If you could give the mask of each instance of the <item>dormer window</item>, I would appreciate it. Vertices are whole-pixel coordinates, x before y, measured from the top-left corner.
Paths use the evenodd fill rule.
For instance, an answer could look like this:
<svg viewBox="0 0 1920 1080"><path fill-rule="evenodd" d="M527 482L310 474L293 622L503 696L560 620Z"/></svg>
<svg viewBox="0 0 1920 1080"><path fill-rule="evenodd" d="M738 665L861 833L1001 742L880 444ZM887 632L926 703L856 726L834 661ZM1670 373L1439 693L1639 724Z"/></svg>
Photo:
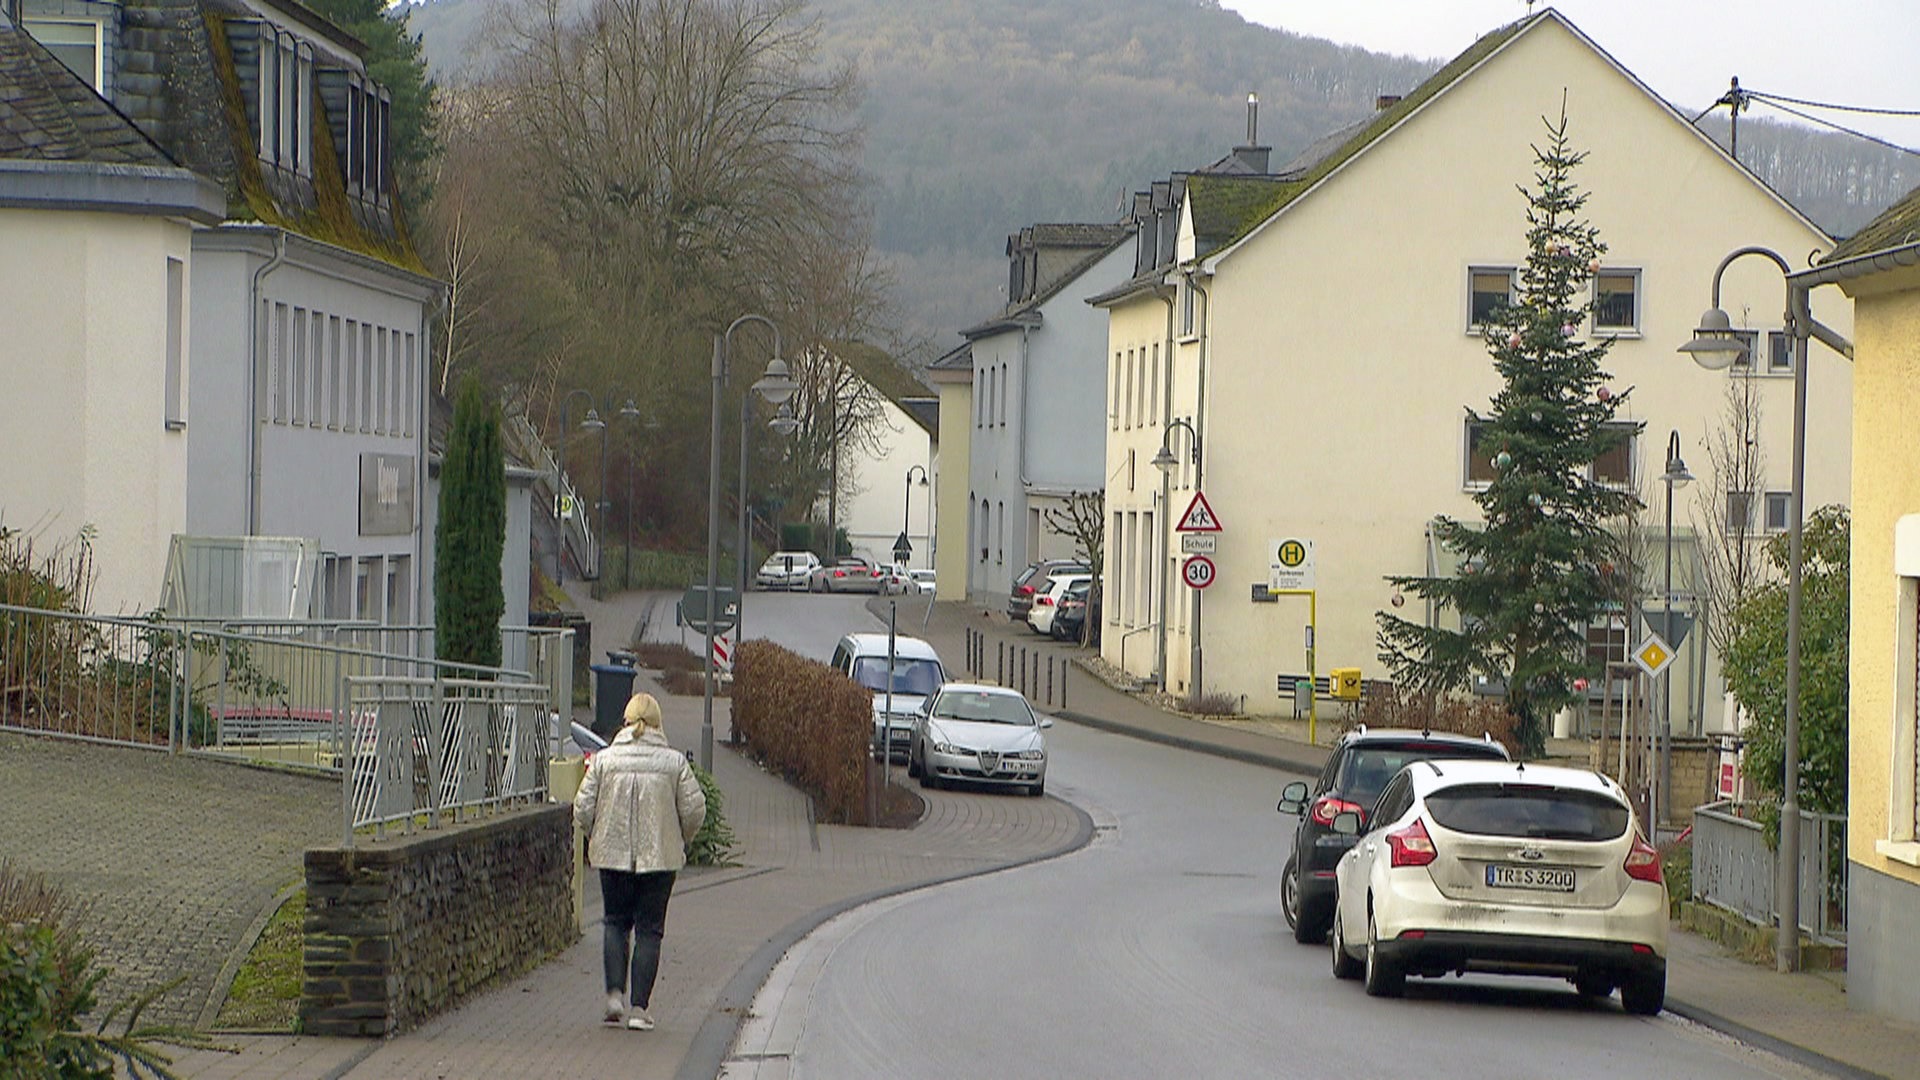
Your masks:
<svg viewBox="0 0 1920 1080"><path fill-rule="evenodd" d="M355 75L349 77L347 89L348 117L344 165L349 193L369 202L386 203L390 178L389 130L391 102L389 93L378 84Z"/></svg>
<svg viewBox="0 0 1920 1080"><path fill-rule="evenodd" d="M104 55L102 23L81 19L59 19L25 18L22 25L40 44L97 92L103 92Z"/></svg>
<svg viewBox="0 0 1920 1080"><path fill-rule="evenodd" d="M263 25L259 66L258 101L259 155L264 162L304 176L312 176L313 69L314 53L312 46L285 32Z"/></svg>

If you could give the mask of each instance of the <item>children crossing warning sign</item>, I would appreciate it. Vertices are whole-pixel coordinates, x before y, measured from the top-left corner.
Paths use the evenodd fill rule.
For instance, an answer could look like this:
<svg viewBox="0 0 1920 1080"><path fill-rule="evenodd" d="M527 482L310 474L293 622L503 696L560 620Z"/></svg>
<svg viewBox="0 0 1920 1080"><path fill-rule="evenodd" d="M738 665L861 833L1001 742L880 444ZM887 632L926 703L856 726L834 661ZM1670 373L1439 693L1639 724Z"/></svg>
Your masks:
<svg viewBox="0 0 1920 1080"><path fill-rule="evenodd" d="M1222 526L1202 491L1196 491L1176 527L1178 532L1211 533L1222 531Z"/></svg>

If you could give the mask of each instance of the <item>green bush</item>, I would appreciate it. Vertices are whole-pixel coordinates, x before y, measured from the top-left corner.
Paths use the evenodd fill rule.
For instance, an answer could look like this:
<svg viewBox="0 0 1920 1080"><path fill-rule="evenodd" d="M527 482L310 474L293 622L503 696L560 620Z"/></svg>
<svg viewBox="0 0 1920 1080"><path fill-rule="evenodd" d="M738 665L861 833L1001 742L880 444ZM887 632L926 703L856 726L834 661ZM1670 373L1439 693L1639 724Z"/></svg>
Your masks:
<svg viewBox="0 0 1920 1080"><path fill-rule="evenodd" d="M737 651L733 692L733 726L736 737L745 742L750 753L814 798L820 820L857 825L867 825L866 778L873 720L871 692L853 683L831 667L804 658L763 640L745 641Z"/></svg>
<svg viewBox="0 0 1920 1080"><path fill-rule="evenodd" d="M732 858L736 840L724 814L724 795L712 775L695 763L691 763L693 771L702 788L706 801L706 815L700 828L688 843L687 857L690 866L726 866L735 865Z"/></svg>

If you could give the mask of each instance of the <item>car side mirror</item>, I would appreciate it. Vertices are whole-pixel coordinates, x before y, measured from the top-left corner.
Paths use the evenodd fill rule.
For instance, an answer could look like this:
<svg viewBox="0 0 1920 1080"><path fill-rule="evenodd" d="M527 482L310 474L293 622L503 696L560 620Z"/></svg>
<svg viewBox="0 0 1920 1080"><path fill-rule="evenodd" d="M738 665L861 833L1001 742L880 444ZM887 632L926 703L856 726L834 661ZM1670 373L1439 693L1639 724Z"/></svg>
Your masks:
<svg viewBox="0 0 1920 1080"><path fill-rule="evenodd" d="M1360 832L1361 819L1359 813L1352 811L1342 811L1334 815L1331 825L1331 830L1336 834L1346 836L1358 836Z"/></svg>
<svg viewBox="0 0 1920 1080"><path fill-rule="evenodd" d="M1043 729L1050 728L1055 724L1051 718L1041 717L1038 725Z"/></svg>
<svg viewBox="0 0 1920 1080"><path fill-rule="evenodd" d="M1284 787L1277 808L1278 812L1299 815L1304 811L1308 790L1307 783L1296 781L1288 784Z"/></svg>

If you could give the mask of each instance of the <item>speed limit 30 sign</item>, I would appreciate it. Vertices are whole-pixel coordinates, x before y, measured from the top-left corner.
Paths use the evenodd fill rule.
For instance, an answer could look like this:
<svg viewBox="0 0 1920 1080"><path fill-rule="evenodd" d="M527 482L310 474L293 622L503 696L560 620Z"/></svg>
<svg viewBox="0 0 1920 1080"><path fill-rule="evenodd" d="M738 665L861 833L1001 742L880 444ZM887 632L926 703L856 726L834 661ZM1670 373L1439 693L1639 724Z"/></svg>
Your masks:
<svg viewBox="0 0 1920 1080"><path fill-rule="evenodd" d="M1182 566L1182 579L1187 586L1196 589L1203 589L1212 584L1215 578L1215 566L1211 559L1197 555L1187 559Z"/></svg>

